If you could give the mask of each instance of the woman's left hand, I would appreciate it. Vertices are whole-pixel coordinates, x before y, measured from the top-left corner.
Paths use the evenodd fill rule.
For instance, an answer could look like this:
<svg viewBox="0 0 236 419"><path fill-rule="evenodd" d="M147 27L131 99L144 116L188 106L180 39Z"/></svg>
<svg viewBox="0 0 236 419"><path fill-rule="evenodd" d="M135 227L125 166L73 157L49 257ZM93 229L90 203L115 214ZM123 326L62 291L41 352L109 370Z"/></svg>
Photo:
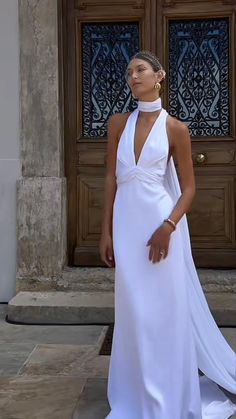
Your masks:
<svg viewBox="0 0 236 419"><path fill-rule="evenodd" d="M147 243L147 246L150 246L149 255L149 260L153 263L160 262L161 258L165 259L167 257L169 245L170 238L171 234L173 231L172 227L167 224L169 223L163 223L153 234Z"/></svg>

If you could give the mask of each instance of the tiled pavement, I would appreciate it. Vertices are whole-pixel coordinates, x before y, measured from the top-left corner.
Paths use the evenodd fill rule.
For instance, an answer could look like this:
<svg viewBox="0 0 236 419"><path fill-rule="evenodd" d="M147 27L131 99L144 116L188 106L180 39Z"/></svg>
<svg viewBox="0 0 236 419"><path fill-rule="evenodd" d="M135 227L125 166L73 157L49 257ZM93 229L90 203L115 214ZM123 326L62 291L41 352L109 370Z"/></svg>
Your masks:
<svg viewBox="0 0 236 419"><path fill-rule="evenodd" d="M104 419L109 410L106 398L106 391L109 357L98 354L108 326L95 325L77 326L64 326L18 325L10 324L5 321L7 305L0 305L0 419ZM230 328L221 330L236 351L236 329Z"/></svg>
<svg viewBox="0 0 236 419"><path fill-rule="evenodd" d="M7 305L0 305L0 419L70 419L74 418L85 419L103 419L109 410L106 398L106 380L108 369L109 357L97 355L102 343L108 326L87 325L83 326L46 326L20 325L10 324L5 321L5 317L7 309Z"/></svg>

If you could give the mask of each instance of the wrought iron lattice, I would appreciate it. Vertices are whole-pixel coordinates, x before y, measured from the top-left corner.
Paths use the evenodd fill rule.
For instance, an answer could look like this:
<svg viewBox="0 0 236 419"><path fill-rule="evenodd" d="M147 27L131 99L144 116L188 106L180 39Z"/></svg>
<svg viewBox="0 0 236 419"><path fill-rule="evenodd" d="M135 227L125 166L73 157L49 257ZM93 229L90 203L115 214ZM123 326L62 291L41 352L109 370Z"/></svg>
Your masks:
<svg viewBox="0 0 236 419"><path fill-rule="evenodd" d="M169 35L169 113L174 116L187 123L192 136L227 136L230 132L229 97L229 22L227 18L222 19L211 19L184 21L174 21L170 22Z"/></svg>
<svg viewBox="0 0 236 419"><path fill-rule="evenodd" d="M82 54L83 66L83 136L91 138L102 137L106 136L107 127L107 121L110 115L117 112L126 112L134 109L136 105L125 79L125 73L127 65L130 59L139 49L139 28L138 23L114 23L101 24L84 24L82 31L82 42L83 50Z"/></svg>

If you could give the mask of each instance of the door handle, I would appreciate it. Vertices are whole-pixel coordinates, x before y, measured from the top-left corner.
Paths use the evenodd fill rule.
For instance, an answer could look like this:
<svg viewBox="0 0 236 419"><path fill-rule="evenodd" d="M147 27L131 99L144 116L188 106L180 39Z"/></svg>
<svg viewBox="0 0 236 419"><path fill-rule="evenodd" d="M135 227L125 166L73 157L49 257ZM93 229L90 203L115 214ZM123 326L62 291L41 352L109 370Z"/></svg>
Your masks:
<svg viewBox="0 0 236 419"><path fill-rule="evenodd" d="M195 155L195 161L197 164L201 164L205 163L207 159L207 155L204 153L199 153Z"/></svg>

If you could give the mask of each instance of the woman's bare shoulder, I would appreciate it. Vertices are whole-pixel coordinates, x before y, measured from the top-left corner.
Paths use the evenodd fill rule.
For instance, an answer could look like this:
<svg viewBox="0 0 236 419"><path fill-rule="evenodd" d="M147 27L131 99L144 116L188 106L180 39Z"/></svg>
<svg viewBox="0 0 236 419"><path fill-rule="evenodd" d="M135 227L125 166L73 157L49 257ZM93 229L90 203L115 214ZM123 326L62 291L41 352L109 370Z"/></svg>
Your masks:
<svg viewBox="0 0 236 419"><path fill-rule="evenodd" d="M123 122L127 120L131 113L132 112L128 112L124 113L116 113L110 116L109 118L109 122L112 123L117 123L115 124L119 123L122 124Z"/></svg>
<svg viewBox="0 0 236 419"><path fill-rule="evenodd" d="M126 112L128 113L118 113L111 115L108 121L108 132L111 134L117 134L115 135L119 138L124 128L128 118L130 116L131 112Z"/></svg>
<svg viewBox="0 0 236 419"><path fill-rule="evenodd" d="M188 132L188 127L182 122L176 118L169 115L168 114L167 121L167 127L168 129L171 133L176 135L181 134Z"/></svg>
<svg viewBox="0 0 236 419"><path fill-rule="evenodd" d="M191 143L189 132L187 125L186 125L178 119L173 117L173 116L168 115L166 123L166 128L167 134L169 141L170 147L172 151L173 155L175 155L176 150L181 150L183 146L184 147L187 146L188 148L188 144Z"/></svg>

